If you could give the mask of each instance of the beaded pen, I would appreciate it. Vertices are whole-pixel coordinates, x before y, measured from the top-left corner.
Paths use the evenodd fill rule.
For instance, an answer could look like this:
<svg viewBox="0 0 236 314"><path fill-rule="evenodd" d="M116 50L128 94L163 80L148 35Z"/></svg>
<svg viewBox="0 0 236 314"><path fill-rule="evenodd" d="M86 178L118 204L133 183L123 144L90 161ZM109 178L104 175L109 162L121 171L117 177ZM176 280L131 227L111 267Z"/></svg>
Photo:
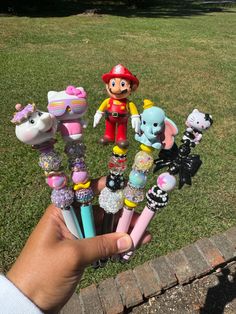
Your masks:
<svg viewBox="0 0 236 314"><path fill-rule="evenodd" d="M213 122L212 116L207 113L203 113L194 108L192 113L188 116L185 123L187 127L184 133L181 141L182 143L178 148L169 152L162 150L159 154L159 158L155 160L155 164L154 171L155 172L165 167L168 167L172 174L179 174L179 189L181 189L184 184L191 185L192 177L196 174L200 167L202 163L199 155L194 154L190 154L192 148L199 144L202 139L202 131L209 129Z"/></svg>
<svg viewBox="0 0 236 314"><path fill-rule="evenodd" d="M104 214L101 227L101 234L104 234L114 232L114 222L116 213L118 213L123 206L124 202L124 196L123 192L124 184L124 179L123 174L127 167L127 155L126 157L127 150L116 145L113 148L112 156L110 157L108 162L109 174L106 179L106 186L101 192L99 196L99 203L100 207L104 209ZM104 267L108 259L102 259L94 264L94 268Z"/></svg>
<svg viewBox="0 0 236 314"><path fill-rule="evenodd" d="M92 207L91 202L93 198L93 192L90 185L91 183L85 162L85 155L86 145L82 142L83 136L83 130L86 126L85 122L82 118L87 111L88 106L87 101L87 94L83 87L75 87L70 85L65 90L57 92L53 91L48 92L48 111L56 117L60 123L58 128L65 143L65 151L68 157L69 168L72 172L71 177L74 185L73 188L75 192L75 200L81 204L80 211L84 236L86 238L94 237L96 235Z"/></svg>
<svg viewBox="0 0 236 314"><path fill-rule="evenodd" d="M71 205L74 199L74 194L72 189L67 186L67 178L61 168L61 162L62 160L58 153L54 150L54 145L55 141L54 138L57 127L57 122L54 116L49 113L37 110L34 104L29 104L23 108L19 103L15 106L17 111L11 121L16 125L15 132L18 139L22 142L26 144L32 145L33 148L38 150L40 154L39 159L39 166L44 170L46 178L46 182L52 189L51 198L52 202L59 208L60 208L66 224L71 233L78 238L82 238L82 234L76 218L73 207Z"/></svg>
<svg viewBox="0 0 236 314"><path fill-rule="evenodd" d="M117 146L114 146L112 155L109 160L108 165L109 170L109 174L106 179L106 186L101 192L99 196L99 203L100 207L104 209L104 216L102 226L102 234L109 233L114 231L114 218L116 213L123 207L124 197L123 193L124 185L124 179L123 174L127 167L127 159L126 157L127 149L121 148Z"/></svg>
<svg viewBox="0 0 236 314"><path fill-rule="evenodd" d="M143 107L144 111L141 115L141 134L136 134L135 139L142 143L139 148L141 149L136 155L134 160L133 169L130 173L129 177L129 181L126 188L124 190L125 199L124 201L125 205L123 209L122 215L119 220L116 231L119 232L128 232L131 220L135 209L138 205L138 203L142 202L144 198L144 190L147 179L147 175L153 164L154 160L152 155L154 150L162 148L169 149L174 145L174 138L177 134L178 130L174 122L166 117L165 112L160 108L155 106L153 102L145 98Z"/></svg>

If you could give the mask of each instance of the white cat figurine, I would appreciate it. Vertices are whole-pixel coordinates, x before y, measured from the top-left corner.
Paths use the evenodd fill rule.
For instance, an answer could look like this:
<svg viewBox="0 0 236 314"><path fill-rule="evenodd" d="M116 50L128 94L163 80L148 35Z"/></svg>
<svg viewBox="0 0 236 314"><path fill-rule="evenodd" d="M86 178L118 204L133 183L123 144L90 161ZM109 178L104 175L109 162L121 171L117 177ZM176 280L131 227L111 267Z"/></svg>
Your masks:
<svg viewBox="0 0 236 314"><path fill-rule="evenodd" d="M196 144L199 144L202 138L202 131L203 131L209 128L212 124L213 123L212 116L206 113L201 113L198 109L194 109L191 114L187 117L186 124L187 128L185 133L183 137L183 140L187 140L187 139Z"/></svg>

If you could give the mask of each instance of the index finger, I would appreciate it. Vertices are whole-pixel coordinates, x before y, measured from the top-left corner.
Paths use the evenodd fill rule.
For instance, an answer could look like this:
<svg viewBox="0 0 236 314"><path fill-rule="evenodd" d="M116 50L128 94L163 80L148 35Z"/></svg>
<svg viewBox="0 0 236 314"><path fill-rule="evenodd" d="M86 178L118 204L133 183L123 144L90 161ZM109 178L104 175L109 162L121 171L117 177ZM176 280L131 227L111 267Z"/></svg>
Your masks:
<svg viewBox="0 0 236 314"><path fill-rule="evenodd" d="M106 185L106 176L101 177L96 179L92 179L91 182L91 187L95 195L98 195L101 191Z"/></svg>

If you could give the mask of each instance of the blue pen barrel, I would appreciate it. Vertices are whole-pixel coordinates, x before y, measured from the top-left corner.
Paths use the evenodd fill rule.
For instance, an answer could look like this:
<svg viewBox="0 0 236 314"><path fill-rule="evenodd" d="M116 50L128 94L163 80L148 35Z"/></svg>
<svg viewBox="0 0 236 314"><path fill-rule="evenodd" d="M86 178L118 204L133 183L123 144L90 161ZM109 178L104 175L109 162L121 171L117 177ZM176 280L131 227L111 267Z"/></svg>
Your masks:
<svg viewBox="0 0 236 314"><path fill-rule="evenodd" d="M85 204L81 205L81 217L83 225L84 233L84 237L87 238L95 237L96 236L94 220L93 213L92 205L91 204L87 205L83 205Z"/></svg>

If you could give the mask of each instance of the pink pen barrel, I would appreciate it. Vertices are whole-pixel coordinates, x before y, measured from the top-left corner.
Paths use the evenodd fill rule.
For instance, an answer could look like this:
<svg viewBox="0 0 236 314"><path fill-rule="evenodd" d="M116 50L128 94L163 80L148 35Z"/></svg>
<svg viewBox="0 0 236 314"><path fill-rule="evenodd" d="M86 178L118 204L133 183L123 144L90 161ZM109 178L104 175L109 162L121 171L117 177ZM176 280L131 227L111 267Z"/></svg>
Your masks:
<svg viewBox="0 0 236 314"><path fill-rule="evenodd" d="M136 248L145 232L149 224L155 215L155 212L151 210L146 206L143 210L134 227L131 233L130 234L131 239L132 237L133 245L133 250L126 253L122 256L122 259L127 261L132 256L133 252L134 249Z"/></svg>
<svg viewBox="0 0 236 314"><path fill-rule="evenodd" d="M135 209L131 208L124 207L123 210L122 214L118 222L117 229L116 227L116 232L123 232L127 233L129 229L130 224L133 216L134 210Z"/></svg>

